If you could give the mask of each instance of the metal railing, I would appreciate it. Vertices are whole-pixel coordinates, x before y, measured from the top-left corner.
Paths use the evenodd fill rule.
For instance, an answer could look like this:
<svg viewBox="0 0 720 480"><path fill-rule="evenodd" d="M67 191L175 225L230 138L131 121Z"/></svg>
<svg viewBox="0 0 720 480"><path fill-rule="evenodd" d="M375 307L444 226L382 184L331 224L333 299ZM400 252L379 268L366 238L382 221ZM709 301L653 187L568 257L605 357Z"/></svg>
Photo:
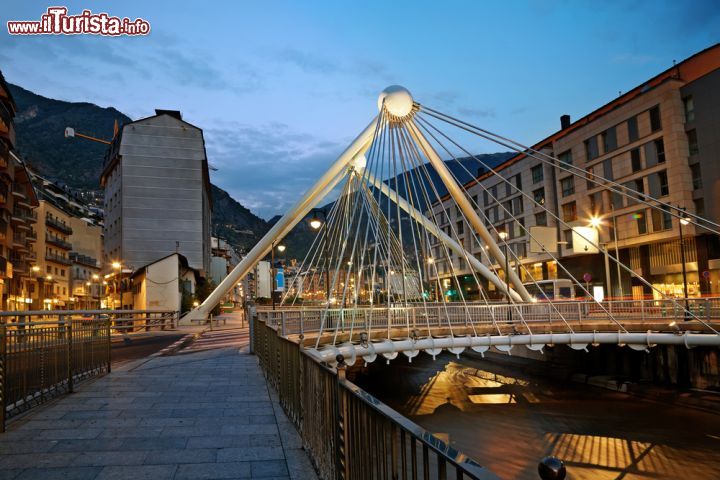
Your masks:
<svg viewBox="0 0 720 480"><path fill-rule="evenodd" d="M336 370L324 366L305 353L299 344L282 337L276 329L255 317L253 321L253 348L270 385L277 391L281 404L300 433L304 447L310 454L322 479L428 479L433 478L488 479L497 477L466 456L396 412L349 381L345 377L345 364L341 362Z"/></svg>
<svg viewBox="0 0 720 480"><path fill-rule="evenodd" d="M30 311L0 312L0 432L4 431L6 419L39 405L60 394L73 391L74 385L77 381L109 372L111 368L110 348L113 334L173 328L177 325L178 313L173 311L121 310L95 310L91 311Z"/></svg>
<svg viewBox="0 0 720 480"><path fill-rule="evenodd" d="M339 308L328 309L318 308L294 308L278 310L258 309L258 315L283 335L307 334L340 329L344 330L353 329L358 332L372 329L410 327L414 329L449 327L490 327L504 331L523 331L546 328L556 332L568 330L568 324L574 329L591 331L599 326L612 324L616 331L620 324L629 331L640 329L646 331L650 325L655 329L670 331L689 328L710 332L707 327L696 319L720 329L720 298L716 297L671 300L622 300L597 303L593 301L566 301L527 303L510 305L505 303L483 304L476 303L460 304L417 304L410 306ZM686 304L688 309L697 319L685 312Z"/></svg>
<svg viewBox="0 0 720 480"><path fill-rule="evenodd" d="M47 225L52 227L68 235L72 234L73 232L72 228L65 223L53 217L48 213L45 220Z"/></svg>

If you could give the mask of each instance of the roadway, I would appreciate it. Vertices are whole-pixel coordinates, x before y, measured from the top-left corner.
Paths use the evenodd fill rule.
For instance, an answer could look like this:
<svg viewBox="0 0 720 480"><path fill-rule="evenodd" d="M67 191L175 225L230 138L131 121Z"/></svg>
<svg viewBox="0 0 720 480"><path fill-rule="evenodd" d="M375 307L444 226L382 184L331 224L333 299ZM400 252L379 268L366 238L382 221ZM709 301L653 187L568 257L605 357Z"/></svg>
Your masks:
<svg viewBox="0 0 720 480"><path fill-rule="evenodd" d="M545 455L554 454L567 462L569 479L720 478L720 415L690 408L675 406L639 399L629 395L570 382L531 376L497 356L491 361L462 355L459 359L445 353L435 361L422 353L410 364L404 359L395 360L388 367L383 360L371 364L368 371L358 373L353 380L376 397L473 458L504 479L537 479L537 461Z"/></svg>
<svg viewBox="0 0 720 480"><path fill-rule="evenodd" d="M133 335L129 335L124 338L119 336L113 339L111 351L111 361L113 365L118 365L130 361L146 357L170 345L187 334L179 331L167 332L161 331L157 332L151 332Z"/></svg>

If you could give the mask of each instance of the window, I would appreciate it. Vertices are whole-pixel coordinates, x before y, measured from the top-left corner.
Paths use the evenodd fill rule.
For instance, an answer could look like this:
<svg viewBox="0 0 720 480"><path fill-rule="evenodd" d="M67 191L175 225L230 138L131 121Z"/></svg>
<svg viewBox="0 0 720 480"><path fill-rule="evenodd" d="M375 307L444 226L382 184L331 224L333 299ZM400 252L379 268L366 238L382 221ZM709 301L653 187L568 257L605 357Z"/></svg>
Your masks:
<svg viewBox="0 0 720 480"><path fill-rule="evenodd" d="M587 170L586 178L587 182L587 190L591 190L593 188L597 186L595 179L594 173L593 172L594 168L592 167L588 167Z"/></svg>
<svg viewBox="0 0 720 480"><path fill-rule="evenodd" d="M494 221L492 218L491 213L492 215L492 210L490 209L486 209L484 213L485 215L485 224L488 225Z"/></svg>
<svg viewBox="0 0 720 480"><path fill-rule="evenodd" d="M524 223L524 219L518 219L518 220L512 223L513 227L513 229L512 234L513 232L512 238L522 237L525 233Z"/></svg>
<svg viewBox="0 0 720 480"><path fill-rule="evenodd" d="M576 202L571 202L563 205L562 206L563 221L568 222L577 220L577 215Z"/></svg>
<svg viewBox="0 0 720 480"><path fill-rule="evenodd" d="M603 149L604 153L606 153L616 149L617 147L617 140L616 129L617 128L613 127L606 130L601 134L603 143Z"/></svg>
<svg viewBox="0 0 720 480"><path fill-rule="evenodd" d="M654 141L654 142L657 153L658 163L663 163L665 162L665 158L664 143L662 138L660 138Z"/></svg>
<svg viewBox="0 0 720 480"><path fill-rule="evenodd" d="M639 137L638 130L638 126L637 117L632 117L627 121L628 133L628 138L630 143L637 141Z"/></svg>
<svg viewBox="0 0 720 480"><path fill-rule="evenodd" d="M646 167L649 168L658 164L665 162L665 158L664 143L662 137L652 142L647 143L643 147L645 151L645 157Z"/></svg>
<svg viewBox="0 0 720 480"><path fill-rule="evenodd" d="M573 162L572 153L569 149L559 154L558 159L565 164L572 165ZM562 164L561 164L561 166L566 166Z"/></svg>
<svg viewBox="0 0 720 480"><path fill-rule="evenodd" d="M63 277L65 276L65 271L66 270L62 269L60 271L60 276Z"/></svg>
<svg viewBox="0 0 720 480"><path fill-rule="evenodd" d="M605 179L610 180L614 180L613 171L612 159L607 159L603 161L603 175Z"/></svg>
<svg viewBox="0 0 720 480"><path fill-rule="evenodd" d="M540 188L533 191L533 197L534 201L541 205L545 205L545 192L544 188Z"/></svg>
<svg viewBox="0 0 720 480"><path fill-rule="evenodd" d="M510 196L513 192L512 191L512 185L510 181L509 181L505 183L505 194L506 196Z"/></svg>
<svg viewBox="0 0 720 480"><path fill-rule="evenodd" d="M694 122L695 118L694 113L694 101L692 96L688 96L683 99L684 105L685 119L686 123Z"/></svg>
<svg viewBox="0 0 720 480"><path fill-rule="evenodd" d="M687 136L689 151L689 155L694 155L699 153L697 134L696 130L693 129L687 132Z"/></svg>
<svg viewBox="0 0 720 480"><path fill-rule="evenodd" d="M598 145L597 136L593 136L585 141L586 158L588 161L593 159L599 156L599 152Z"/></svg>
<svg viewBox="0 0 720 480"><path fill-rule="evenodd" d="M565 243L566 241L566 248L571 249L573 248L573 239L572 230L566 230L563 232L564 238Z"/></svg>
<svg viewBox="0 0 720 480"><path fill-rule="evenodd" d="M510 201L505 201L507 202L503 202L502 206L503 206L504 217L502 218L506 218L506 219L511 217L513 213L512 206L512 202Z"/></svg>
<svg viewBox="0 0 720 480"><path fill-rule="evenodd" d="M632 172L636 172L642 169L642 165L640 151L638 148L634 148L636 149L631 150L630 154L631 158Z"/></svg>
<svg viewBox="0 0 720 480"><path fill-rule="evenodd" d="M705 206L704 199L702 199L704 198L694 199L695 213L700 216L704 216L705 214Z"/></svg>
<svg viewBox="0 0 720 480"><path fill-rule="evenodd" d="M648 176L648 188L650 196L656 198L670 194L669 193L667 175L665 170L664 170Z"/></svg>
<svg viewBox="0 0 720 480"><path fill-rule="evenodd" d="M702 189L702 178L701 169L699 164L694 164L690 166L692 176L692 180L693 190L697 190Z"/></svg>
<svg viewBox="0 0 720 480"><path fill-rule="evenodd" d="M539 226L547 226L547 213L545 211L535 214L535 224Z"/></svg>
<svg viewBox="0 0 720 480"><path fill-rule="evenodd" d="M464 223L462 220L457 222L457 234L460 235L464 234Z"/></svg>
<svg viewBox="0 0 720 480"><path fill-rule="evenodd" d="M602 209L602 192L596 192L588 196L589 197L591 209L594 214L598 214Z"/></svg>
<svg viewBox="0 0 720 480"><path fill-rule="evenodd" d="M637 228L638 234L642 235L647 233L647 225L646 216L644 211L640 211L633 214L633 216L636 221Z"/></svg>
<svg viewBox="0 0 720 480"><path fill-rule="evenodd" d="M623 208L623 200L624 196L618 191L612 191L610 195L610 201L612 209L618 209Z"/></svg>
<svg viewBox="0 0 720 480"><path fill-rule="evenodd" d="M512 202L513 207L513 211L515 215L523 213L524 209L523 201L523 197L522 196L518 196L513 199Z"/></svg>
<svg viewBox="0 0 720 480"><path fill-rule="evenodd" d="M543 181L544 177L543 167L541 164L535 166L531 168L532 180L533 183L538 183L542 181Z"/></svg>
<svg viewBox="0 0 720 480"><path fill-rule="evenodd" d="M488 191L484 189L483 194L484 204L487 205L488 205L491 203Z"/></svg>
<svg viewBox="0 0 720 480"><path fill-rule="evenodd" d="M655 106L649 110L650 122L652 132L656 132L662 128L661 123L660 111L659 106Z"/></svg>
<svg viewBox="0 0 720 480"><path fill-rule="evenodd" d="M641 179L637 179L632 181L626 182L624 185L627 190L628 197L627 206L635 204L636 202L635 198L641 200L645 197L642 195L644 187L643 180ZM639 192L639 196L631 192L635 191Z"/></svg>
<svg viewBox="0 0 720 480"><path fill-rule="evenodd" d="M662 210L652 209L652 219L653 231L659 231L668 230L672 228L672 217L668 211L667 212L667 207L662 206Z"/></svg>
<svg viewBox="0 0 720 480"><path fill-rule="evenodd" d="M490 188L490 194L491 198L496 200L497 198L497 190L498 184L494 185Z"/></svg>
<svg viewBox="0 0 720 480"><path fill-rule="evenodd" d="M574 194L575 190L574 189L574 177L567 177L562 179L561 180L561 184L562 196L565 197Z"/></svg>

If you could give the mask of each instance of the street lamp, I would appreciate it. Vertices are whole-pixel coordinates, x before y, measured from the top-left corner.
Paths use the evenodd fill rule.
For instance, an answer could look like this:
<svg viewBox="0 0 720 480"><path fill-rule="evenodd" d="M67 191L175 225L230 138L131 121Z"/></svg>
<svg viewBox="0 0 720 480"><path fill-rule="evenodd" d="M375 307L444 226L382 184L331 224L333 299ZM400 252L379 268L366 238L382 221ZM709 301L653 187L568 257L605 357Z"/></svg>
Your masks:
<svg viewBox="0 0 720 480"><path fill-rule="evenodd" d="M605 272L607 295L609 302L611 295L611 288L610 269L609 260L608 245L609 244L605 243L604 248L604 254ZM600 238L599 227L603 224L602 219L598 216L594 216L590 218L590 227L591 227L598 231L598 246L600 246ZM618 283L620 280L618 276Z"/></svg>
<svg viewBox="0 0 720 480"><path fill-rule="evenodd" d="M686 261L685 256L684 243L683 226L690 224L690 218L686 216L683 216L679 219L679 226L680 248L682 269L683 285L683 290L685 301L685 320L689 320L688 316L689 308L686 267L685 263ZM680 208L680 209L684 215L685 211L684 207Z"/></svg>
<svg viewBox="0 0 720 480"><path fill-rule="evenodd" d="M508 321L512 320L512 313L510 307L511 302L509 288L509 268L508 249L507 240L510 234L505 230L499 230L498 235L499 239L503 241L503 254L505 258L505 281L506 295L508 306Z"/></svg>
<svg viewBox="0 0 720 480"><path fill-rule="evenodd" d="M122 264L118 261L113 261L111 265L113 269L118 271L118 290L120 306L120 310L124 309L123 308L123 301L122 270Z"/></svg>
<svg viewBox="0 0 720 480"><path fill-rule="evenodd" d="M320 208L312 209L312 216L309 222L311 228L315 230L319 230L323 224L327 221L327 214L324 209ZM329 303L330 297L329 274L329 265L325 265L325 280L326 298ZM324 258L323 261L326 262L327 260L326 250L326 245L323 245L323 254ZM321 215L324 220L320 219Z"/></svg>
<svg viewBox="0 0 720 480"><path fill-rule="evenodd" d="M274 256L276 247L278 252L282 253L286 250L286 246L281 244L276 246L273 242L271 250L271 270L273 279L272 280L272 289L271 293L272 303L272 309L275 310L276 304L276 287L277 289L276 281L276 277L275 256Z"/></svg>

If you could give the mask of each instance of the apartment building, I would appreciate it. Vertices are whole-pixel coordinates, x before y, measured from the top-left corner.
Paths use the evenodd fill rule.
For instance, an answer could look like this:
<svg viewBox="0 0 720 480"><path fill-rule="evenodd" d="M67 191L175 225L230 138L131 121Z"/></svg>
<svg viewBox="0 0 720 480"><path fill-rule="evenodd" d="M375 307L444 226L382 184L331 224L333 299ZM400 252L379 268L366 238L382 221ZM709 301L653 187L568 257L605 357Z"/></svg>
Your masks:
<svg viewBox="0 0 720 480"><path fill-rule="evenodd" d="M32 252L37 236L34 229L37 219L37 215L34 209L39 204L30 180L30 176L23 161L13 153L15 142L15 133L13 120L16 108L7 84L0 72L0 294L2 298L1 310L29 310L33 285L31 278L35 259Z"/></svg>
<svg viewBox="0 0 720 480"><path fill-rule="evenodd" d="M507 232L507 246L519 259L510 254L510 267L515 268L524 281L576 277L591 287L604 288L604 295L641 297L656 294L655 289L669 295L682 295L686 283L689 296L720 293L720 243L717 236L704 229L682 224L666 210L651 208L643 202L658 206L644 194L718 223L720 217L720 173L716 165L720 154L720 44L697 53L575 122L561 116L561 129L534 145L534 149L562 161L546 163L534 156L519 153L496 168L497 175L488 173L465 185L490 230ZM479 294L464 260L456 256L449 262L437 243L433 254L437 261L438 273L428 268L428 278L434 282L439 278L445 294L456 291L452 276L457 276L466 298L478 298ZM480 245L472 244L469 226L464 223L451 199L446 198L431 208L444 219L440 224L448 232L453 229L470 252L489 265ZM550 227L556 230L557 253L534 253L530 247L532 227ZM596 229L601 250L597 253L588 253L574 244L573 230L580 226ZM628 197L596 183L596 175L606 178L641 194ZM606 250L638 274L649 280L654 290L612 262L605 268ZM682 273L679 229L683 229L686 274ZM570 174L566 163L583 170L584 178ZM493 286L484 283L490 297L494 295ZM493 265L500 273L504 266ZM561 269L553 257L561 259Z"/></svg>
<svg viewBox="0 0 720 480"><path fill-rule="evenodd" d="M156 110L156 115L126 124L114 140L107 154L100 182L104 189L105 237L104 264L109 265L116 261L131 271L177 252L187 259L189 267L200 271L203 276L209 276L211 251L210 239L211 203L208 166L202 130L182 120L181 112L168 110Z"/></svg>
<svg viewBox="0 0 720 480"><path fill-rule="evenodd" d="M102 295L102 280L100 276L100 259L102 255L102 228L97 218L83 203L62 187L36 174L31 174L33 184L39 200L37 234L33 280L37 283L32 300L34 308L45 308L84 309L99 308Z"/></svg>

